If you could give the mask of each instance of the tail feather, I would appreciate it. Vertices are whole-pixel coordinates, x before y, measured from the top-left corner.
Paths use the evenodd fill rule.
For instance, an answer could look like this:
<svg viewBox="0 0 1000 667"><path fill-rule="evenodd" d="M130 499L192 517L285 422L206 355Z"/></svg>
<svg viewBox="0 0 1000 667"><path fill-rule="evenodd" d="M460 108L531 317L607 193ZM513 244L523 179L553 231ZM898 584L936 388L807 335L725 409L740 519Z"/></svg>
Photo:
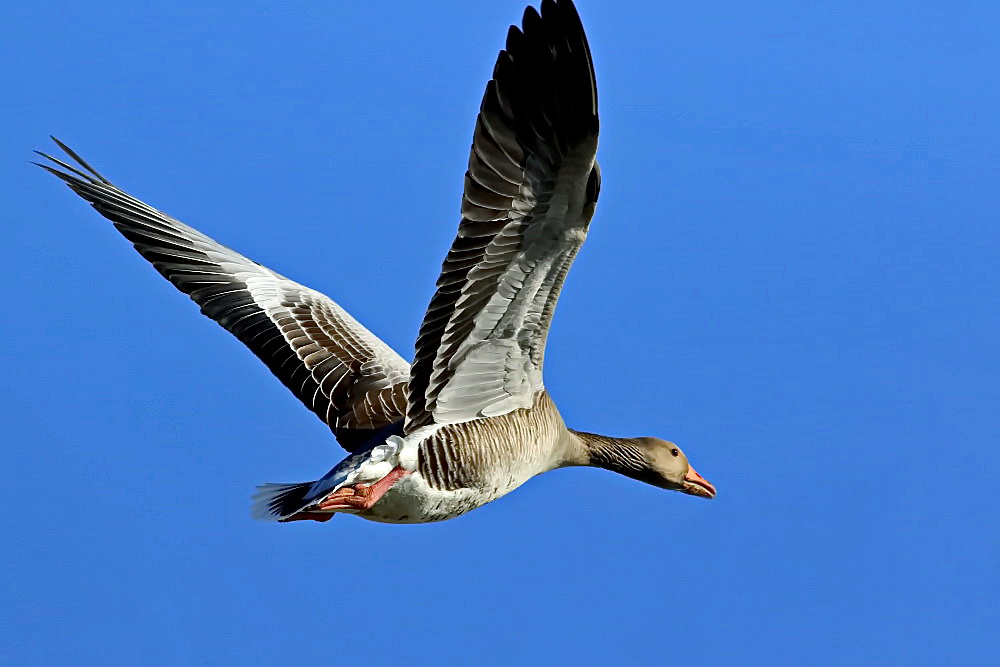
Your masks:
<svg viewBox="0 0 1000 667"><path fill-rule="evenodd" d="M302 483L282 484L271 483L263 484L257 487L258 491L252 498L253 502L251 513L254 518L266 521L281 521L299 512L309 504L306 497L314 482L306 482Z"/></svg>

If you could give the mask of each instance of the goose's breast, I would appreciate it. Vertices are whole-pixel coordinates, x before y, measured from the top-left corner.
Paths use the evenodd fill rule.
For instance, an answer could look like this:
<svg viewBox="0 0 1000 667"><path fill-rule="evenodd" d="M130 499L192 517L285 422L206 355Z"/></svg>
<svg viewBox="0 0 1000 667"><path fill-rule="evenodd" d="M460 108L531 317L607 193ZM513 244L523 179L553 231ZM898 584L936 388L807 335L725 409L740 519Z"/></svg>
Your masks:
<svg viewBox="0 0 1000 667"><path fill-rule="evenodd" d="M451 447L438 448L432 445L422 449L417 469L392 486L372 508L360 514L365 518L377 521L395 523L419 523L439 521L456 517L511 492L536 474L552 468L547 457L529 457L522 459L500 456L488 456L472 443L465 443L468 457L464 459ZM446 459L440 449L453 454Z"/></svg>
<svg viewBox="0 0 1000 667"><path fill-rule="evenodd" d="M406 523L430 522L452 518L505 495L536 475L564 464L569 458L566 448L566 431L561 418L547 395L541 391L532 408L516 410L505 415L437 427L428 431L413 443L416 453L410 473L397 482L371 509L361 514L366 518L378 521Z"/></svg>
<svg viewBox="0 0 1000 667"><path fill-rule="evenodd" d="M504 415L442 426L420 442L417 468L429 486L436 489L476 488L508 492L533 476L561 465L566 459L562 438L566 430L561 418L545 391L536 396L533 408L515 410Z"/></svg>

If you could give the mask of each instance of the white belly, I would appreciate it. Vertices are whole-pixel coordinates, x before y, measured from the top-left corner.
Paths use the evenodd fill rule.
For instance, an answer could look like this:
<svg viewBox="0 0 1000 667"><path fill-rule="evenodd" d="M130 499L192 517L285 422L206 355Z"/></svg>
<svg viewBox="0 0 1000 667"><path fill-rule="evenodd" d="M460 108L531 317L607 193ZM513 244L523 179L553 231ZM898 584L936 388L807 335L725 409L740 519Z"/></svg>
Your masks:
<svg viewBox="0 0 1000 667"><path fill-rule="evenodd" d="M374 521L392 523L423 523L440 521L456 517L492 501L511 491L526 480L521 480L504 488L463 488L452 490L443 490L430 487L418 471L407 475L389 489L381 499L369 509L358 513L360 517Z"/></svg>

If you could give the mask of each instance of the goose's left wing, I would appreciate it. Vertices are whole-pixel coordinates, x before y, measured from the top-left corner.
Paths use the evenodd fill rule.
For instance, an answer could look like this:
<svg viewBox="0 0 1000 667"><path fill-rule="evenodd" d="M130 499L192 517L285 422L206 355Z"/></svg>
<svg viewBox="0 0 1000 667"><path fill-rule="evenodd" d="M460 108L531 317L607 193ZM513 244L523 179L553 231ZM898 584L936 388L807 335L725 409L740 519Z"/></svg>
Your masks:
<svg viewBox="0 0 1000 667"><path fill-rule="evenodd" d="M407 431L432 423L457 423L502 414L532 405L533 396L542 388L542 364L546 336L561 285L587 231L599 191L600 175L595 160L598 131L597 95L592 61L584 30L572 2L543 0L540 13L528 6L520 29L512 25L484 96L477 121L465 184L461 223L420 330L410 378Z"/></svg>
<svg viewBox="0 0 1000 667"><path fill-rule="evenodd" d="M69 148L55 140L77 166L40 152L52 164L38 164L59 178L109 220L160 273L201 307L202 312L240 339L311 410L327 423L343 447L351 451L364 444L377 431L404 418L409 364L327 296L281 276L117 188Z"/></svg>

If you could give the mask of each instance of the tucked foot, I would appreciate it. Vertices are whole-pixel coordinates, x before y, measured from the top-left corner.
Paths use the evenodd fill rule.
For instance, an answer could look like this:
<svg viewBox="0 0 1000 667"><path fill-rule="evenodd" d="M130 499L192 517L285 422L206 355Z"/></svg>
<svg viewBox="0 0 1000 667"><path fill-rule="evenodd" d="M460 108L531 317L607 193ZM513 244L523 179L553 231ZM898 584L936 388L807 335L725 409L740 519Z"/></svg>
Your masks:
<svg viewBox="0 0 1000 667"><path fill-rule="evenodd" d="M331 494L315 505L316 508L326 512L335 511L362 511L370 508L400 479L410 473L401 467L397 467L379 481L372 484L359 483L352 486L343 487Z"/></svg>

